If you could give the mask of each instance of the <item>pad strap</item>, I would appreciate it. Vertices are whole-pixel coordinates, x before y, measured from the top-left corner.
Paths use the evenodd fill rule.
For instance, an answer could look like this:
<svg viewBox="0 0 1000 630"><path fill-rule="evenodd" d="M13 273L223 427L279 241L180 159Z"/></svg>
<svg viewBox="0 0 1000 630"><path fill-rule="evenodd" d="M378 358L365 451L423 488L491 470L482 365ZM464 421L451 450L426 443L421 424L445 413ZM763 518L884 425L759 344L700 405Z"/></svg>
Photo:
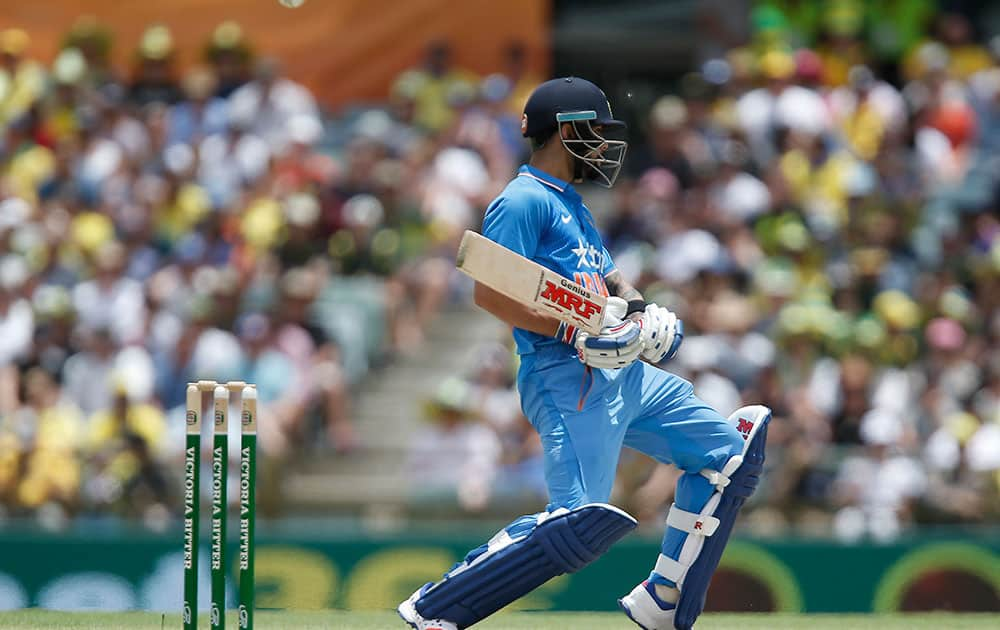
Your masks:
<svg viewBox="0 0 1000 630"><path fill-rule="evenodd" d="M655 565L654 570L656 573L671 581L675 584L679 584L682 580L688 568L679 562L662 554L660 554Z"/></svg>
<svg viewBox="0 0 1000 630"><path fill-rule="evenodd" d="M742 465L743 461L742 455L737 455L729 459L721 471L716 471L709 469L704 469L699 473L708 480L720 492L730 484L730 476Z"/></svg>
<svg viewBox="0 0 1000 630"><path fill-rule="evenodd" d="M697 514L684 510L673 504L670 509L667 517L666 524L671 527L694 535L711 536L716 530L720 523L719 519L709 515Z"/></svg>
<svg viewBox="0 0 1000 630"><path fill-rule="evenodd" d="M717 490L722 491L722 489L729 485L730 481L729 477L720 472L709 469L704 469L699 473L708 480Z"/></svg>

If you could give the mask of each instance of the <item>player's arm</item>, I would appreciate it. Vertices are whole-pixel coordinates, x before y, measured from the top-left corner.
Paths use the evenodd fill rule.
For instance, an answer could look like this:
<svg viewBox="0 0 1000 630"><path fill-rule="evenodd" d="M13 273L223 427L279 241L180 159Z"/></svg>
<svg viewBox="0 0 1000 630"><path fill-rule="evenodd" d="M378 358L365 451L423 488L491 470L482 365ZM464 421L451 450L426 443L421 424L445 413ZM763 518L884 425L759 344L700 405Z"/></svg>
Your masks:
<svg viewBox="0 0 1000 630"><path fill-rule="evenodd" d="M548 315L540 313L476 281L474 289L474 298L476 305L482 308L509 325L550 337L556 335L561 323L558 319Z"/></svg>
<svg viewBox="0 0 1000 630"><path fill-rule="evenodd" d="M618 269L615 269L605 277L605 283L609 291L610 295L620 297L629 303L629 314L641 312L645 307L645 302L642 295L638 290L625 280L622 274Z"/></svg>
<svg viewBox="0 0 1000 630"><path fill-rule="evenodd" d="M538 245L540 237L550 222L551 212L544 193L523 191L515 197L501 196L494 200L486 210L482 231L483 236L530 260ZM509 325L550 337L559 334L561 321L551 316L543 314L476 281L474 289L474 300L477 305Z"/></svg>

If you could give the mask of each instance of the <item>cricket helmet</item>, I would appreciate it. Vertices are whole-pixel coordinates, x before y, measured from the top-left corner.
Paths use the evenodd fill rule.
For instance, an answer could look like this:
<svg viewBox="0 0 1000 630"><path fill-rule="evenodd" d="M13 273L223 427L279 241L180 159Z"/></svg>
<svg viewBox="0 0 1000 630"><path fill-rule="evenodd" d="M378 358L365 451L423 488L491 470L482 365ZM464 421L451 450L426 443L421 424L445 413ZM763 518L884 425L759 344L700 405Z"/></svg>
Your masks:
<svg viewBox="0 0 1000 630"><path fill-rule="evenodd" d="M627 147L625 139L627 127L623 121L614 119L607 96L596 84L578 77L564 77L547 81L536 88L526 102L521 124L523 136L542 143L557 132L563 145L575 159L574 181L590 180L610 188L620 172ZM570 124L573 131L570 136L563 133L563 123Z"/></svg>

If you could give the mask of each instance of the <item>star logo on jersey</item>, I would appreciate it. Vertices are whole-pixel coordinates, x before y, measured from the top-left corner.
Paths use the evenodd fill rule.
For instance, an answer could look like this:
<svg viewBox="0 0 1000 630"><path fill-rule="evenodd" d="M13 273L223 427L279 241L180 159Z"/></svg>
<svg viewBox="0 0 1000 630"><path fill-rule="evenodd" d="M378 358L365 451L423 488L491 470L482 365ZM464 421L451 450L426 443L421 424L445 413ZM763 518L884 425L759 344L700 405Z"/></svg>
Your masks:
<svg viewBox="0 0 1000 630"><path fill-rule="evenodd" d="M579 260L576 267L590 267L591 265L589 259L588 261L589 251L588 246L584 243L581 237L578 241L578 247L571 250L575 255L579 256Z"/></svg>
<svg viewBox="0 0 1000 630"><path fill-rule="evenodd" d="M580 258L577 263L577 267L588 267L600 270L602 265L602 252L590 244L586 244L582 238L578 238L578 247L572 249L571 251Z"/></svg>

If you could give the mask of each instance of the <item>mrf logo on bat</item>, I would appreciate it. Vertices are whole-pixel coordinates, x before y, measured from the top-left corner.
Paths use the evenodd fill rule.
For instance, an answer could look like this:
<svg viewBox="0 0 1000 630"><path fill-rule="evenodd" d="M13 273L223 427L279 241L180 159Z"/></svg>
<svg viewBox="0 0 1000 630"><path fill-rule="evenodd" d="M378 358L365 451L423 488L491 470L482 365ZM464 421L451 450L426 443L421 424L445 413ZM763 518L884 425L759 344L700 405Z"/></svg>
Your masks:
<svg viewBox="0 0 1000 630"><path fill-rule="evenodd" d="M591 300L592 295L589 291L578 285L565 280L560 280L558 285L551 281L545 280L545 285L539 297L543 301L564 311L572 312L586 320L601 311L601 306Z"/></svg>

